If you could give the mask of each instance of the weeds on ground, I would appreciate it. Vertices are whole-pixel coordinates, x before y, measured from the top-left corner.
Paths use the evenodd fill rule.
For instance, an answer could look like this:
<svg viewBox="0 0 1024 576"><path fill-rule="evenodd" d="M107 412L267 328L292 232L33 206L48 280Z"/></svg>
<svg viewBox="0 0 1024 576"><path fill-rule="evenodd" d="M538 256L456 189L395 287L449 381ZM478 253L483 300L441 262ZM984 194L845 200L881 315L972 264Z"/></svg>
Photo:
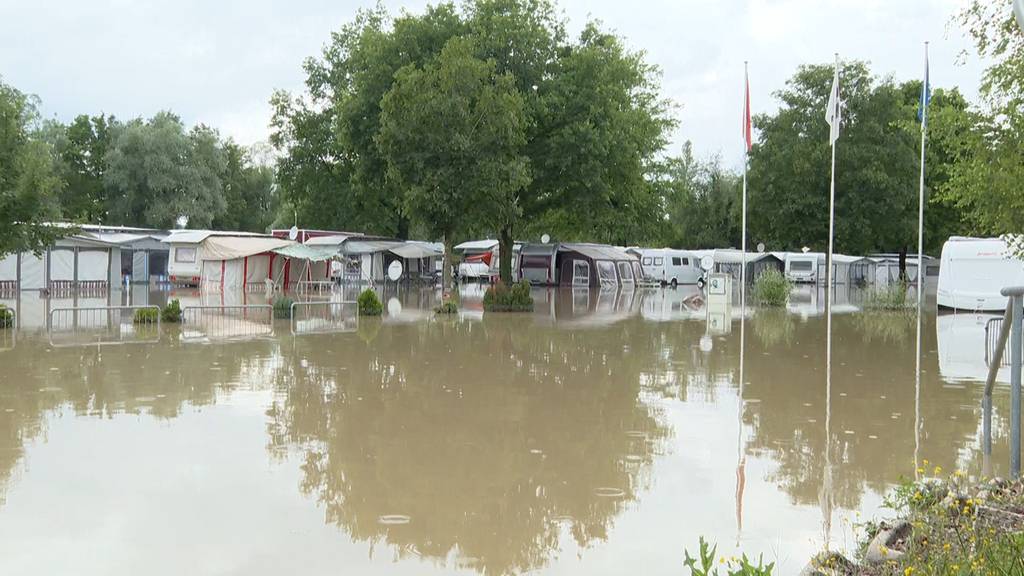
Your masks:
<svg viewBox="0 0 1024 576"><path fill-rule="evenodd" d="M14 312L5 306L0 304L0 329L13 327L14 323Z"/></svg>
<svg viewBox="0 0 1024 576"><path fill-rule="evenodd" d="M870 289L865 296L864 308L868 310L897 311L906 310L912 306L907 297L908 285L905 281L898 281L881 288L877 287Z"/></svg>
<svg viewBox="0 0 1024 576"><path fill-rule="evenodd" d="M291 319L291 309L294 299L286 296L278 296L272 303L274 318L281 319Z"/></svg>
<svg viewBox="0 0 1024 576"><path fill-rule="evenodd" d="M160 314L160 310L156 308L139 308L134 311L133 320L133 324L157 324Z"/></svg>
<svg viewBox="0 0 1024 576"><path fill-rule="evenodd" d="M166 323L179 323L181 320L181 309L180 302L178 299L174 299L169 302L161 309L160 314L161 320Z"/></svg>
<svg viewBox="0 0 1024 576"><path fill-rule="evenodd" d="M701 537L699 541L699 554L697 558L690 557L689 551L685 551L684 565L689 568L691 576L752 576L770 576L774 569L774 563L763 565L763 559L760 555L755 566L745 554L738 558L734 557L727 559L723 557L716 560L717 552L717 545L711 546ZM725 573L719 572L719 567L724 568Z"/></svg>

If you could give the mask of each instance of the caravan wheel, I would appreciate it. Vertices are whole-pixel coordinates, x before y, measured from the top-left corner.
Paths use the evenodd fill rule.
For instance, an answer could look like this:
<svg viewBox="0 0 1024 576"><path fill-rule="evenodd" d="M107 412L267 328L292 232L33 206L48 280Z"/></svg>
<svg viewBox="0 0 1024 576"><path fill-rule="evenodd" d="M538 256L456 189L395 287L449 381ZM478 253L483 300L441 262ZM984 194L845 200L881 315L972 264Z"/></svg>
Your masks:
<svg viewBox="0 0 1024 576"><path fill-rule="evenodd" d="M705 281L703 277L699 277L697 281L697 286L699 289L703 289L705 284Z"/></svg>
<svg viewBox="0 0 1024 576"><path fill-rule="evenodd" d="M670 283L670 284L673 289L677 288L678 283L676 278L673 278Z"/></svg>

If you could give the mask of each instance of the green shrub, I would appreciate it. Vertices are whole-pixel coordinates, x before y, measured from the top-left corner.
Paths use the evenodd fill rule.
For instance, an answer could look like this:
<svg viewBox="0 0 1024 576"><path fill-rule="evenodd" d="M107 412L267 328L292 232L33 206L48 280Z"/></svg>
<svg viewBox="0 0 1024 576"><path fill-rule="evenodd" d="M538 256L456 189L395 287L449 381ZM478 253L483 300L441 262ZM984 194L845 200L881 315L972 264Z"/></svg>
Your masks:
<svg viewBox="0 0 1024 576"><path fill-rule="evenodd" d="M449 299L450 300L445 300L442 304L435 308L435 313L440 314L457 314L459 310L457 303L453 300Z"/></svg>
<svg viewBox="0 0 1024 576"><path fill-rule="evenodd" d="M375 292L371 289L367 288L357 298L359 314L362 316L380 316L383 311L383 305Z"/></svg>
<svg viewBox="0 0 1024 576"><path fill-rule="evenodd" d="M882 288L873 288L867 292L865 299L864 308L872 310L903 310L911 306L907 299L907 283L903 281L898 281Z"/></svg>
<svg viewBox="0 0 1024 576"><path fill-rule="evenodd" d="M9 328L14 326L14 312L5 306L0 304L0 328Z"/></svg>
<svg viewBox="0 0 1024 576"><path fill-rule="evenodd" d="M179 299L174 299L164 306L160 313L161 320L166 323L179 323L181 320L181 308Z"/></svg>
<svg viewBox="0 0 1024 576"><path fill-rule="evenodd" d="M752 295L755 303L762 306L784 306L787 302L790 294L793 288L792 284L780 271L773 269L768 269L759 274L755 280L753 287Z"/></svg>
<svg viewBox="0 0 1024 576"><path fill-rule="evenodd" d="M491 286L485 293L483 300L484 311L492 312L529 312L533 310L533 301L530 291L530 285L528 281L524 280L509 286L500 281Z"/></svg>
<svg viewBox="0 0 1024 576"><path fill-rule="evenodd" d="M724 567L726 576L771 576L774 569L774 563L763 565L763 559L760 555L755 566L744 553L740 558L732 558L727 561L723 559L716 559L717 551L717 546L711 546L701 537L699 541L699 558L691 558L688 551L684 551L685 558L684 564L690 571L691 576L720 576L718 566Z"/></svg>
<svg viewBox="0 0 1024 576"><path fill-rule="evenodd" d="M133 323L138 324L156 324L160 315L160 310L156 308L141 308L135 310L133 318Z"/></svg>
<svg viewBox="0 0 1024 576"><path fill-rule="evenodd" d="M291 307L295 300L286 296L279 296L272 302L274 318L281 319L290 319L291 315Z"/></svg>

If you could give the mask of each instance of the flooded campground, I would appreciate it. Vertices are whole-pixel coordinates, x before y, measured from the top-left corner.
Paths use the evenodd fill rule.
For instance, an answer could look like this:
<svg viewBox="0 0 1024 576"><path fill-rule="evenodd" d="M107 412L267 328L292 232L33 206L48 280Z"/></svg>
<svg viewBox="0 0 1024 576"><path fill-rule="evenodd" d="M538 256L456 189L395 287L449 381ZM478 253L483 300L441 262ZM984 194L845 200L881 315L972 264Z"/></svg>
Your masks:
<svg viewBox="0 0 1024 576"><path fill-rule="evenodd" d="M463 287L461 314L452 319L432 314L440 296L433 288L384 293L385 316L307 335L286 320L266 320L269 330L223 331L213 322L199 338L168 324L127 344L99 346L46 331L53 308L110 304L109 300L61 302L35 297L1 301L17 312L18 330L0 330L0 574L158 574L453 574L567 574L683 574L683 556L703 535L730 555L740 549L779 562L783 574L795 573L822 545L850 549L856 545L853 524L881 510L884 493L920 468L999 473L1007 466L1008 386L996 386L994 455L986 462L980 450L982 384L986 371L986 314L936 315L932 301L923 320L921 374L915 370L916 319L909 315L860 312L861 293L839 290L834 311L831 379L826 374L824 288L799 287L786 310L731 310L724 318L706 311L692 288L615 291L534 290L533 314L483 315L480 286ZM140 290L118 297L134 304L163 304L170 294ZM183 305L221 305L193 292L178 293ZM226 304L265 304L260 295L238 295Z"/></svg>

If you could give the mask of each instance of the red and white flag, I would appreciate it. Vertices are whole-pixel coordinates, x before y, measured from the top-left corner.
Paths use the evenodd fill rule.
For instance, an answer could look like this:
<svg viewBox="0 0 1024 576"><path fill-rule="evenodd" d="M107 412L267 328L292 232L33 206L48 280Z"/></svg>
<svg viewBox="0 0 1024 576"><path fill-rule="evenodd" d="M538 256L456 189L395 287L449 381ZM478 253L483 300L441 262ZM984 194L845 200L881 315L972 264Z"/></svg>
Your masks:
<svg viewBox="0 0 1024 576"><path fill-rule="evenodd" d="M746 147L746 151L749 152L752 146L752 129L750 109L749 79L745 69L745 90L743 112L743 137Z"/></svg>

